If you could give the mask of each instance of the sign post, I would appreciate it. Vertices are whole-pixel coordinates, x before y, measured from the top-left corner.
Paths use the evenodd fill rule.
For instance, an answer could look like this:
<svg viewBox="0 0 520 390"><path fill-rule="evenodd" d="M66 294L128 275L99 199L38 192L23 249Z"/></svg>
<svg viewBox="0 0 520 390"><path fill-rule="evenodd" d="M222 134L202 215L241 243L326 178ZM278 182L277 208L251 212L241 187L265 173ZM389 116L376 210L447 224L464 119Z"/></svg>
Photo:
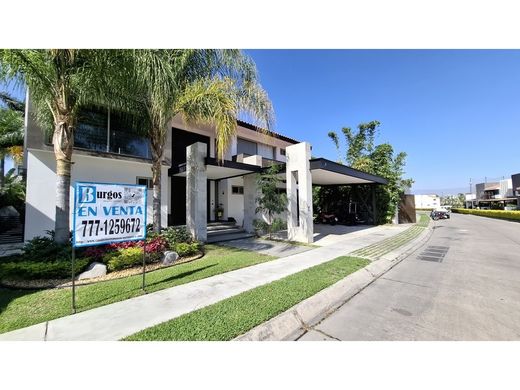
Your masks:
<svg viewBox="0 0 520 390"><path fill-rule="evenodd" d="M126 241L146 241L147 191L146 186L126 184L76 182L74 191L72 257L72 307L75 314L75 272L74 268L75 258L75 248L107 244ZM143 242L143 291L145 287L145 257L146 253L145 242Z"/></svg>

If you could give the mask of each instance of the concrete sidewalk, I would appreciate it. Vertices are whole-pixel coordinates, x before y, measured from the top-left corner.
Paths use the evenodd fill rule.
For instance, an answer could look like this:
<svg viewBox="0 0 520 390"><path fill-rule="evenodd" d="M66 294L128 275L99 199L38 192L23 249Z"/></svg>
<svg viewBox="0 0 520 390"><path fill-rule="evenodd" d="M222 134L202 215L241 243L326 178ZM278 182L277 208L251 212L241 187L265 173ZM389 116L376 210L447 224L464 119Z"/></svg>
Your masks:
<svg viewBox="0 0 520 390"><path fill-rule="evenodd" d="M265 263L252 266L182 285L64 317L6 333L0 335L0 340L31 340L36 341L73 340L118 340L144 329L212 304L251 289L347 254L358 249L393 236L407 229L410 225L400 226L381 226L371 229L367 232L360 231L330 245Z"/></svg>

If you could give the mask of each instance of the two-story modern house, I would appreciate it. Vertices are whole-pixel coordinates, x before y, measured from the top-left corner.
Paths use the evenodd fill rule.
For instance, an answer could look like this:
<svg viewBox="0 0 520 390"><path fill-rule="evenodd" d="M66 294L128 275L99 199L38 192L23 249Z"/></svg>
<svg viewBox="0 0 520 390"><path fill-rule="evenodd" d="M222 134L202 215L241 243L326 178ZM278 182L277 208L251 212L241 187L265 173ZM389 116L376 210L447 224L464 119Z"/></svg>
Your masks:
<svg viewBox="0 0 520 390"><path fill-rule="evenodd" d="M323 159L312 159L310 145L273 132L267 133L250 124L238 120L237 133L223 161L217 161L215 150L215 129L211 126L191 126L183 122L181 118L175 117L168 123L169 131L162 166L161 223L163 227L186 224L195 237L203 241L207 240L208 221L231 220L248 232L252 231L258 192L254 175L272 163L281 164L283 168L281 174L289 198L287 215L289 238L312 243L313 236L312 185L327 185L384 184L387 180ZM82 111L75 135L71 183L79 181L136 184L145 184L151 189L151 154L148 140L141 136L133 120L123 113L92 107ZM32 106L28 95L27 105L24 167L27 175L25 234L27 240L54 228L56 187L55 180L56 164L50 137L46 136L31 115ZM149 191L148 221L151 222L151 191ZM376 214L374 200L371 213Z"/></svg>
<svg viewBox="0 0 520 390"><path fill-rule="evenodd" d="M498 205L502 208L511 203L516 203L516 199L513 194L513 190L512 179L503 179L499 181L491 182L479 183L475 185L475 197L477 206L481 208L489 208L493 205Z"/></svg>

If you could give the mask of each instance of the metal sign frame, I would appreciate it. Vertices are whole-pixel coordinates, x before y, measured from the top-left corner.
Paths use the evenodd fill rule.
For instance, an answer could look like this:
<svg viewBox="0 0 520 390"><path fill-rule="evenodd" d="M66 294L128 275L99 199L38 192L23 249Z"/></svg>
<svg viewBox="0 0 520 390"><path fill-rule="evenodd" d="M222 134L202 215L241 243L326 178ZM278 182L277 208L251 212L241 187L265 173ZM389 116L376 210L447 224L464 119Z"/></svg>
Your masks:
<svg viewBox="0 0 520 390"><path fill-rule="evenodd" d="M143 241L142 284L142 289L146 294L145 285L146 261L146 249L147 227L147 204L148 190L147 186L143 185L119 183L91 182L79 181L74 183L74 198L72 210L73 216L72 239L72 252L71 256L72 274L72 312L76 314L75 272L75 251L77 247L88 247L102 245L108 245L113 243L133 241ZM80 185L109 185L125 187L140 187L144 189L144 210L143 225L144 233L143 237L128 239L105 240L100 242L78 245L76 241L76 224L77 208L76 210L77 203L78 189Z"/></svg>

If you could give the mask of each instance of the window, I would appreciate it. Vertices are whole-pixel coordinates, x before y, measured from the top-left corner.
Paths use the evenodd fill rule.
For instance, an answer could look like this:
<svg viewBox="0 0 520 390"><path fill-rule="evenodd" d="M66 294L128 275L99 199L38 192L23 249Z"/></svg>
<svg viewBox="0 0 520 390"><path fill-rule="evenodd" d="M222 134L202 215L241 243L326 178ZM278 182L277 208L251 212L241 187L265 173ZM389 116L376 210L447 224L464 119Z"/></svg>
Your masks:
<svg viewBox="0 0 520 390"><path fill-rule="evenodd" d="M257 151L257 144L254 142L239 138L237 140L237 154L255 155L258 154Z"/></svg>
<svg viewBox="0 0 520 390"><path fill-rule="evenodd" d="M113 153L135 156L151 159L151 155L149 141L139 132L143 125L141 121L136 117L126 114L114 112L110 112L110 147L109 151Z"/></svg>
<svg viewBox="0 0 520 390"><path fill-rule="evenodd" d="M286 156L286 152L285 148L280 148L280 155L285 156Z"/></svg>
<svg viewBox="0 0 520 390"><path fill-rule="evenodd" d="M74 134L74 146L80 148L96 151L108 151L107 140L108 133L107 129L108 123L108 114L107 110L92 107L92 108L80 110L78 117L78 124Z"/></svg>
<svg viewBox="0 0 520 390"><path fill-rule="evenodd" d="M265 144L258 144L258 154L267 159L274 160L275 156L275 147Z"/></svg>
<svg viewBox="0 0 520 390"><path fill-rule="evenodd" d="M148 189L153 189L153 183L152 178L146 177L137 177L136 180L136 184L141 185L147 186Z"/></svg>
<svg viewBox="0 0 520 390"><path fill-rule="evenodd" d="M242 195L244 192L244 187L242 186L232 186L232 194L237 194Z"/></svg>
<svg viewBox="0 0 520 390"><path fill-rule="evenodd" d="M151 157L150 144L146 137L142 136L140 131L143 127L142 122L137 117L97 107L89 107L80 110L77 128L74 134L74 139L75 147L95 151L107 152L150 159Z"/></svg>

